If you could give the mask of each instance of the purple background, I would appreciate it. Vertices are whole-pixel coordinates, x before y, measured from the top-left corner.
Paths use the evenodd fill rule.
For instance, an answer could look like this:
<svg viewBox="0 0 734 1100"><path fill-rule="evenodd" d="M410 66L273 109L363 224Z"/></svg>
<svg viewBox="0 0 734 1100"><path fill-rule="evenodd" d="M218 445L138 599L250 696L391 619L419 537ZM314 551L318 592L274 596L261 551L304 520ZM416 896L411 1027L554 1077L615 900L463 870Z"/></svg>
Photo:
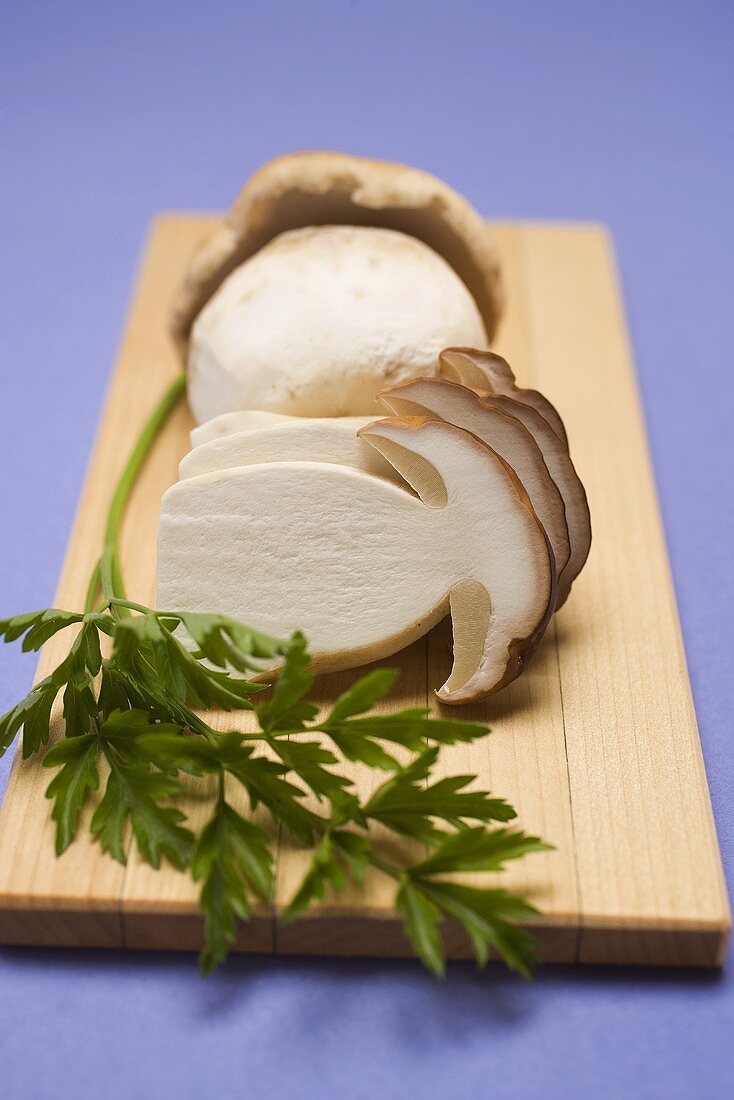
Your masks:
<svg viewBox="0 0 734 1100"><path fill-rule="evenodd" d="M2 99L0 382L0 608L9 614L48 604L52 596L148 220L161 208L222 209L253 169L270 156L297 148L326 147L404 160L444 176L490 216L604 220L614 232L658 481L720 839L731 870L734 811L731 739L732 686L732 347L734 8L731 3L428 3L217 3L4 0L0 27ZM730 965L723 975L546 968L530 987L493 968L480 977L460 963L439 986L415 964L238 959L209 981L199 980L192 956L0 949L0 1091L4 1097L347 1097L665 1097L732 1096L734 999ZM0 661L0 709L5 710L29 685L33 665L13 648Z"/></svg>

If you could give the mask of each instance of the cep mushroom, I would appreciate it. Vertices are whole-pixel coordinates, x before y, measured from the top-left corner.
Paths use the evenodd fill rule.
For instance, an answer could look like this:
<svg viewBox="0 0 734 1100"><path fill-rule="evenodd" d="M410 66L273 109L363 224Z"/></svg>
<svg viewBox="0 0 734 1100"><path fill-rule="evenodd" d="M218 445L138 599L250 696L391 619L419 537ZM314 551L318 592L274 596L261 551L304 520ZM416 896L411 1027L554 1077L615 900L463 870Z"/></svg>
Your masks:
<svg viewBox="0 0 734 1100"><path fill-rule="evenodd" d="M470 292L444 259L417 239L393 230L345 226L296 229L280 235L231 273L193 323L188 355L189 403L198 422L238 409L260 409L308 417L357 415L373 411L375 394L389 382L437 372L439 354L444 347L460 340L481 344L487 339L480 313Z"/></svg>
<svg viewBox="0 0 734 1100"><path fill-rule="evenodd" d="M182 460L179 466L179 477L183 479L214 471L269 462L296 461L323 462L348 466L379 477L396 478L396 471L368 442L359 438L356 432L373 421L373 417L314 418L292 418L255 428L213 438L194 447Z"/></svg>
<svg viewBox="0 0 734 1100"><path fill-rule="evenodd" d="M460 195L431 175L400 165L329 153L303 153L270 162L249 181L223 223L195 254L173 304L171 331L189 370L189 399L195 418L200 422L225 412L254 407L304 416L357 415L370 412L378 389L406 378L437 373L439 350L450 345L486 346L495 332L502 304L499 267L488 224Z"/></svg>
<svg viewBox="0 0 734 1100"><path fill-rule="evenodd" d="M392 387L380 394L380 399L390 412L400 415L419 415L439 418L471 432L497 452L512 468L525 488L533 507L549 538L556 561L559 594L565 590L564 575L570 556L570 542L563 498L547 467L536 441L520 420L500 409L485 404L474 391L443 379L417 379Z"/></svg>
<svg viewBox="0 0 734 1100"><path fill-rule="evenodd" d="M163 497L158 548L158 606L224 612L278 637L300 628L308 637L316 671L353 667L389 655L424 634L450 610L454 634L454 662L450 676L436 694L445 703L465 703L493 693L518 675L545 631L555 603L555 563L548 539L515 473L497 454L469 433L441 420L389 419L363 427L359 433L411 484L417 496L401 486L345 466L306 462L277 462L217 471L178 482Z"/></svg>

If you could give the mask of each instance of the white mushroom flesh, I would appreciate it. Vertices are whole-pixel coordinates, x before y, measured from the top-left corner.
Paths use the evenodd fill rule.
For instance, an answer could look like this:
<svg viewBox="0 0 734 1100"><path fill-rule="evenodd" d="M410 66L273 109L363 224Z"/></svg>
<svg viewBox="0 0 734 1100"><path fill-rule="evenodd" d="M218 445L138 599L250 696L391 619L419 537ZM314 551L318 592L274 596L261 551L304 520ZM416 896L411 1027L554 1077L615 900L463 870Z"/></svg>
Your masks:
<svg viewBox="0 0 734 1100"><path fill-rule="evenodd" d="M440 350L453 344L486 345L486 333L477 305L461 279L440 255L412 236L386 229L337 225L302 228L281 234L232 272L204 307L193 325L188 357L190 406L198 423L232 411L252 409L310 417L374 414L376 394L386 386L412 377L437 375Z"/></svg>
<svg viewBox="0 0 734 1100"><path fill-rule="evenodd" d="M289 418L273 424L216 437L193 448L182 460L179 467L179 477L183 479L214 471L269 462L296 461L311 461L344 465L372 475L401 481L394 468L365 440L358 438L357 431L375 419L368 417L346 417L329 419Z"/></svg>
<svg viewBox="0 0 734 1100"><path fill-rule="evenodd" d="M278 462L201 474L172 486L163 498L158 549L158 606L222 612L278 637L299 629L307 635L316 670L347 668L387 656L424 634L451 609L454 621L455 669L438 695L448 703L483 697L513 678L545 629L555 596L555 567L547 539L509 467L472 435L442 421L387 421L368 426L361 432L412 485L419 496L387 481L344 466L307 462Z"/></svg>

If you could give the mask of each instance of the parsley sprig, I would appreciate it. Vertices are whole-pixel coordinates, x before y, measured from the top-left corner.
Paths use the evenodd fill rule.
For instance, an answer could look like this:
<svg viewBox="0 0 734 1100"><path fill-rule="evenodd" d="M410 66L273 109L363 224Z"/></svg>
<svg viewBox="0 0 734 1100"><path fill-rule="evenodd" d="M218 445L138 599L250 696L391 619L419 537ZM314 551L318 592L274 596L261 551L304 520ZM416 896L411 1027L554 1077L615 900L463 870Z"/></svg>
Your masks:
<svg viewBox="0 0 734 1100"><path fill-rule="evenodd" d="M529 977L534 963L533 937L519 925L537 914L521 897L495 887L470 883L456 875L502 871L508 862L549 847L537 838L506 825L516 817L509 803L474 788L472 774L434 778L442 746L484 738L489 731L483 724L435 717L422 707L381 715L372 708L391 691L398 673L382 667L360 678L324 713L308 699L314 680L303 635L277 640L222 615L150 609L126 599L119 558L119 531L129 493L148 451L184 390L182 376L170 387L145 426L113 494L101 557L92 574L84 612L49 609L0 621L0 635L32 652L66 629L74 636L62 662L0 719L0 755L20 736L23 758L42 752L44 765L56 770L46 792L51 801L57 854L62 854L77 836L84 807L94 805L88 828L103 851L124 864L132 838L141 857L156 869L164 859L191 875L200 888L199 903L205 917L205 946L199 959L203 973L223 962L236 936L238 921L249 919L254 906L273 898L276 837L310 850L308 869L281 917L295 921L330 892L361 884L368 870L394 880L395 901L414 949L429 969L441 976L446 965L440 926L447 918L462 925L482 966L492 948L516 971ZM183 810L184 778L188 794L197 783L210 795L210 815L197 833ZM210 709L254 712L258 731L216 730L206 718ZM380 779L370 797L361 800L343 762L358 762L375 771ZM281 666L271 691L260 679L276 662ZM48 747L59 706L63 735Z"/></svg>

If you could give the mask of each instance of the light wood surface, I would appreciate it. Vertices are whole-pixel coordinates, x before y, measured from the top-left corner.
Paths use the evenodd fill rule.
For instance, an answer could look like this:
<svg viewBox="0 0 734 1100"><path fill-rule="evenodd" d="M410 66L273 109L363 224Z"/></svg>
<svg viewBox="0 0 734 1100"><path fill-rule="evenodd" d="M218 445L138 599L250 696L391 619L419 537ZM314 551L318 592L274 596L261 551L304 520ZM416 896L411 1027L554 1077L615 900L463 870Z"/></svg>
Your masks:
<svg viewBox="0 0 734 1100"><path fill-rule="evenodd" d="M502 877L505 884L523 890L544 913L537 927L542 958L561 961L718 966L725 951L729 912L658 508L609 241L598 226L515 224L495 226L507 281L509 308L497 341L522 383L540 388L556 403L566 422L573 456L588 492L595 535L589 562L525 676L500 695L463 713L488 722L494 733L481 743L444 750L444 771L477 773L477 784L515 803L521 825L553 843L556 850L521 861ZM57 860L45 792L50 772L16 759L0 814L0 942L15 943L190 949L200 946L202 929L190 880L170 867L155 873L132 850L126 868L118 865L83 838ZM55 599L56 606L79 608L100 542L104 515L112 486L143 420L178 366L163 325L169 298L194 244L212 226L212 217L166 216L155 221ZM276 917L304 871L304 853L279 840L275 897L240 931L238 950L345 955L401 955L411 953L391 908L392 888L375 873L362 889L328 900L308 919L283 927ZM161 492L177 477L177 463L188 447L189 414L183 406L174 416L134 492L123 535L123 565L131 597L147 604L154 601L155 536ZM448 666L450 637L445 623L395 658L403 672L390 708L430 701ZM326 704L357 672L320 678L317 699ZM68 641L62 634L41 653L38 676L58 661ZM445 931L450 955L469 954L457 928ZM360 792L367 793L371 773L355 769ZM192 799L187 808L195 822L207 805Z"/></svg>

